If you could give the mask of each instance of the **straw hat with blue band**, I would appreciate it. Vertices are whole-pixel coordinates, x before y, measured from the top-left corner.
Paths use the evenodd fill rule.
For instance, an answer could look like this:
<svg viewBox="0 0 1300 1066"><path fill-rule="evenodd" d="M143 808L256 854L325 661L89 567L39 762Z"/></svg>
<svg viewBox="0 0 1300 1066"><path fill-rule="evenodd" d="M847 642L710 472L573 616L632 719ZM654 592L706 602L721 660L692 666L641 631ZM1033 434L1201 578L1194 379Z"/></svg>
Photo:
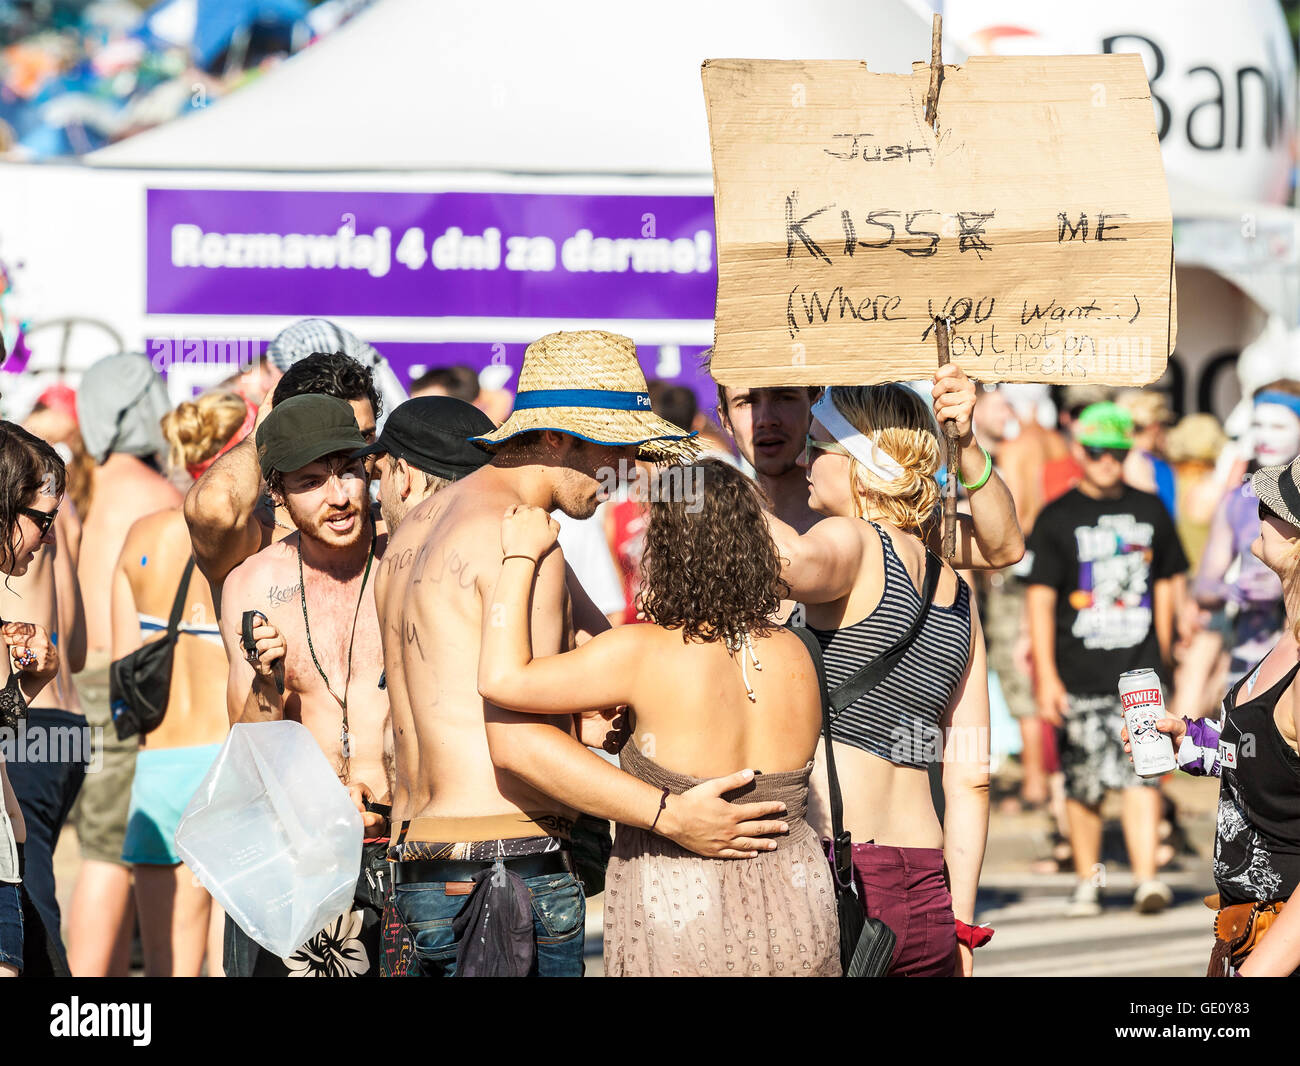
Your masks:
<svg viewBox="0 0 1300 1066"><path fill-rule="evenodd" d="M645 378L638 362L634 341L621 335L595 330L551 333L539 339L526 349L513 414L496 431L468 439L490 450L521 433L542 430L560 431L593 443L612 446L638 445L638 457L652 462L691 461L699 454L694 434L676 426L653 413Z"/></svg>

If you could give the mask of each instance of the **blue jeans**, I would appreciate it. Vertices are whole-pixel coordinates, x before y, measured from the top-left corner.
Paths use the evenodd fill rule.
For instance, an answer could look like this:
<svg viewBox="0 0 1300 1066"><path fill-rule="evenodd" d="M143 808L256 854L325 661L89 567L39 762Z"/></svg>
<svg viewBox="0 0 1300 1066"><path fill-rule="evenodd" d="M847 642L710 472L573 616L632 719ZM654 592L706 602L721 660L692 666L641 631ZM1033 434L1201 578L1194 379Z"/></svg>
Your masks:
<svg viewBox="0 0 1300 1066"><path fill-rule="evenodd" d="M523 879L531 898L536 946L536 959L530 976L549 977L579 977L583 975L585 902L579 883L571 873L553 873ZM456 976L456 946L452 927L453 920L468 900L468 895L446 895L444 882L421 882L397 885L393 894L397 912L410 931L415 943L416 959L408 976Z"/></svg>
<svg viewBox="0 0 1300 1066"><path fill-rule="evenodd" d="M22 907L19 885L0 881L0 963L15 967L21 971L23 967L23 951L24 945Z"/></svg>
<svg viewBox="0 0 1300 1066"><path fill-rule="evenodd" d="M56 896L52 858L55 845L85 779L89 748L88 743L78 745L79 761L55 760L52 753L73 754L69 736L76 730L89 740L85 715L49 708L31 708L21 737L30 751L37 730L45 730L45 759L40 761L12 760L7 763L7 772L26 823L24 888L39 914L52 949L66 967L66 960L61 935L61 915Z"/></svg>

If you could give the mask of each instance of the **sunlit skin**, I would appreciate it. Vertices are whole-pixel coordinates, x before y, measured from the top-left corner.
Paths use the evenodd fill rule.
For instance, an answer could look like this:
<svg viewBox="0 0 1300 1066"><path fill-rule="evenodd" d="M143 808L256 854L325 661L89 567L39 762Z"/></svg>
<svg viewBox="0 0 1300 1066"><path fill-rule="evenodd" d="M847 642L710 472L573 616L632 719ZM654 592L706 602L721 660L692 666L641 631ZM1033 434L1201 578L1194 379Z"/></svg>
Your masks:
<svg viewBox="0 0 1300 1066"><path fill-rule="evenodd" d="M1123 449L1107 451L1096 459L1091 458L1084 447L1077 442L1073 442L1072 449L1074 456L1084 471L1084 477L1078 489L1086 495L1096 499L1118 498L1123 493L1124 460L1112 451L1123 453Z"/></svg>
<svg viewBox="0 0 1300 1066"><path fill-rule="evenodd" d="M850 489L850 475L851 461L849 457L834 451L813 449L808 457L801 452L797 460L798 466L806 472L810 508L825 516L855 517L854 501ZM808 435L815 441L834 444L834 439L818 420L813 419Z"/></svg>
<svg viewBox="0 0 1300 1066"><path fill-rule="evenodd" d="M35 553L43 545L52 545L56 542L53 524L44 535L34 518L20 513L14 527L14 566L10 572L12 576L23 576L35 557ZM47 514L56 512L62 499L42 494L38 494L35 500L27 506L32 510Z"/></svg>
<svg viewBox="0 0 1300 1066"><path fill-rule="evenodd" d="M304 545L305 558L310 558L309 543L316 541L333 549L347 548L355 545L367 531L363 519L367 507L368 481L362 460L349 460L344 457L328 457L284 476L284 503L295 526L309 534Z"/></svg>

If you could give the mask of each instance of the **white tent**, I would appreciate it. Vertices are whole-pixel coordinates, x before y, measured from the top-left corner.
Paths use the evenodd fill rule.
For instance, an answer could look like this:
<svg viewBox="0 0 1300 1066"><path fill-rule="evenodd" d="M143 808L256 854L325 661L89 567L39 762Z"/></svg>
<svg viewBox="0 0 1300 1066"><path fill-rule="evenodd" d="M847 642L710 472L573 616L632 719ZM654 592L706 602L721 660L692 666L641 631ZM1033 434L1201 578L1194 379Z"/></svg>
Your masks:
<svg viewBox="0 0 1300 1066"><path fill-rule="evenodd" d="M650 6L579 0L552 5L526 0L382 0L334 34L247 87L198 114L98 151L87 162L107 167L298 171L480 170L513 173L710 175L711 163L700 75L700 62L709 57L864 59L871 70L902 72L930 53L930 9L908 0L804 0L797 4L768 0L665 0ZM965 57L949 47L948 62Z"/></svg>

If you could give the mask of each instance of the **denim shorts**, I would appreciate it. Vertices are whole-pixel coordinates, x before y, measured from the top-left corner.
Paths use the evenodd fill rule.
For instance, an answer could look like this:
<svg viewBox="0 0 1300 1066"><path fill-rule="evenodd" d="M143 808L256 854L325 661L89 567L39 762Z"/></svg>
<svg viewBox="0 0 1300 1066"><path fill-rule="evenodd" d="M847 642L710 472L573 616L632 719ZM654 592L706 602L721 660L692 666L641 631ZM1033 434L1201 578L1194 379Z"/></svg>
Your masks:
<svg viewBox="0 0 1300 1066"><path fill-rule="evenodd" d="M536 957L531 977L579 977L583 975L585 900L577 879L570 873L551 873L523 879L530 895L533 915ZM455 976L457 946L452 928L454 919L467 901L467 895L448 895L443 881L398 884L393 891L397 915L414 940L415 955L407 976Z"/></svg>
<svg viewBox="0 0 1300 1066"><path fill-rule="evenodd" d="M22 909L22 905L19 885L0 881L0 963L13 966L21 970L23 966L23 949L24 943Z"/></svg>

